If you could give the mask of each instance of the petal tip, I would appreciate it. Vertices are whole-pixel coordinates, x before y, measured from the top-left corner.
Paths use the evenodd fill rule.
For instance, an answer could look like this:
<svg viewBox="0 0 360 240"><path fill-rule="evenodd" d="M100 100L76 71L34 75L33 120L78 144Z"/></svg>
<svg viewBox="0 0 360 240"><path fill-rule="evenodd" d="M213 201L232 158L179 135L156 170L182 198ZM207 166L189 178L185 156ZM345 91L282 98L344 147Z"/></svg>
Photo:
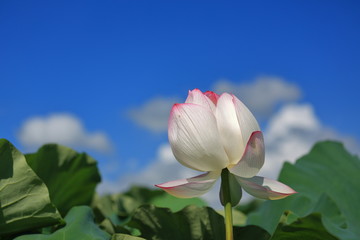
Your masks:
<svg viewBox="0 0 360 240"><path fill-rule="evenodd" d="M296 191L287 185L284 184L275 180L257 176L250 178L243 178L235 176L237 180L238 180L240 184L249 194L259 198L273 200L278 200L287 197L296 193L298 193Z"/></svg>
<svg viewBox="0 0 360 240"><path fill-rule="evenodd" d="M163 186L167 183L162 183L160 184L156 184L153 186L160 188L164 190L173 188L171 187L169 187Z"/></svg>
<svg viewBox="0 0 360 240"><path fill-rule="evenodd" d="M274 192L271 193L276 194L276 196L269 196L268 199L271 200L278 200L283 199L287 197L297 193L297 192L288 193L284 193L272 191Z"/></svg>
<svg viewBox="0 0 360 240"><path fill-rule="evenodd" d="M278 191L270 191L274 194L273 196L269 196L269 199L272 200L279 200L287 197L297 193L299 193L295 191L295 190L288 186L284 184L282 184L288 188L286 190L282 192Z"/></svg>
<svg viewBox="0 0 360 240"><path fill-rule="evenodd" d="M177 110L177 111L183 107L185 105L191 104L189 103L176 103L174 104L173 105L173 106L170 113L171 116L171 112L172 113Z"/></svg>
<svg viewBox="0 0 360 240"><path fill-rule="evenodd" d="M212 91L207 91L203 94L210 99L216 106L217 104L217 102L219 98L219 95Z"/></svg>
<svg viewBox="0 0 360 240"><path fill-rule="evenodd" d="M191 95L189 94L195 93L199 93L203 94L201 90L197 88L192 89L194 90L189 90L188 94Z"/></svg>

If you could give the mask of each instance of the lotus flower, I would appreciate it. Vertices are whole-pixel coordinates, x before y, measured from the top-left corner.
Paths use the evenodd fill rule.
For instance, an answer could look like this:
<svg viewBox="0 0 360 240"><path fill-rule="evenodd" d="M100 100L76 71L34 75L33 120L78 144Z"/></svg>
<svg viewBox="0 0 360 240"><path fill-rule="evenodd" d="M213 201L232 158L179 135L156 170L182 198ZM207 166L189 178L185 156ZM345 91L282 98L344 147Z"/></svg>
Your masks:
<svg viewBox="0 0 360 240"><path fill-rule="evenodd" d="M169 141L175 158L183 165L192 169L206 173L194 177L172 181L156 185L172 195L182 198L188 198L200 196L209 191L220 176L223 169L227 168L229 172L230 186L233 195L237 195L234 205L241 199L241 188L253 196L264 199L280 199L297 192L288 186L277 181L261 177L256 175L263 165L265 156L263 135L255 118L249 110L236 96L226 93L219 95L210 91L203 93L197 89L190 91L185 103L175 104L172 108L169 119L168 132Z"/></svg>

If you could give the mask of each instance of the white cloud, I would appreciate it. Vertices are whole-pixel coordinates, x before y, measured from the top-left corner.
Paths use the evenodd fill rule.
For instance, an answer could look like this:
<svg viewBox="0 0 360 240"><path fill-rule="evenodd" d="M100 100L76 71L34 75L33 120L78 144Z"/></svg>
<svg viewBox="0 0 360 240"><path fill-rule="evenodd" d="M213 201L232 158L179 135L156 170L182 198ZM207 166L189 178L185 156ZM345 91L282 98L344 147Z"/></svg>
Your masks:
<svg viewBox="0 0 360 240"><path fill-rule="evenodd" d="M294 84L287 82L281 78L275 77L257 77L254 81L246 83L237 83L231 82L227 80L220 80L216 82L213 88L215 92L220 93L227 92L232 93L242 100L253 113L257 118L268 118L274 111L277 106L282 103L286 103L291 102L297 100L301 97L301 91L299 87Z"/></svg>
<svg viewBox="0 0 360 240"><path fill-rule="evenodd" d="M359 153L359 144L355 139L341 134L330 128L323 125L316 116L312 107L310 104L290 104L284 106L281 110L272 117L269 122L267 127L264 132L266 151L266 160L264 165L260 172L260 175L276 179L283 164L286 161L293 163L300 157L308 152L317 141L324 140L333 140L342 141L347 149L353 153Z"/></svg>
<svg viewBox="0 0 360 240"><path fill-rule="evenodd" d="M152 163L144 169L139 172L134 173L130 173L121 177L117 182L109 182L105 181L100 184L98 188L98 191L103 194L104 193L124 191L128 189L132 185L140 185L145 186L152 187L156 184L162 183L168 181L194 176L200 173L183 166L177 162L172 153L171 148L169 144L161 144L158 149L156 157Z"/></svg>
<svg viewBox="0 0 360 240"><path fill-rule="evenodd" d="M57 113L44 117L32 117L26 120L22 125L19 131L18 136L21 143L28 148L34 149L46 143L57 143L72 147L87 148L102 152L109 152L112 148L111 144L105 133L99 131L90 133L86 131L81 121L73 115L61 113Z"/></svg>
<svg viewBox="0 0 360 240"><path fill-rule="evenodd" d="M254 82L244 83L234 83L227 80L220 80L215 83L213 89L217 93L230 92L239 97L251 110L258 119L267 119L274 111L279 104L286 103L298 100L301 96L301 90L294 84L287 82L281 78L275 77L257 77ZM175 97L163 98L165 97L157 97L150 100L139 107L131 109L127 112L128 117L140 126L157 133L166 131L170 111L173 104L179 102L184 102L180 99ZM201 90L205 91L208 89L203 89Z"/></svg>
<svg viewBox="0 0 360 240"><path fill-rule="evenodd" d="M302 155L308 152L313 144L317 141L322 139L326 139L327 135L327 131L325 129L320 123L314 113L312 106L308 104L297 105L292 104L285 106L271 118L266 129L265 129L264 134L266 150L266 161L260 173L265 176L276 179L280 169L285 161L293 162Z"/></svg>
<svg viewBox="0 0 360 240"><path fill-rule="evenodd" d="M170 111L173 104L177 102L182 102L177 98L174 97L170 98L166 98L158 97L153 99L138 108L130 109L127 113L129 117L139 125L148 129L154 132L162 132L167 130L167 124L169 116Z"/></svg>

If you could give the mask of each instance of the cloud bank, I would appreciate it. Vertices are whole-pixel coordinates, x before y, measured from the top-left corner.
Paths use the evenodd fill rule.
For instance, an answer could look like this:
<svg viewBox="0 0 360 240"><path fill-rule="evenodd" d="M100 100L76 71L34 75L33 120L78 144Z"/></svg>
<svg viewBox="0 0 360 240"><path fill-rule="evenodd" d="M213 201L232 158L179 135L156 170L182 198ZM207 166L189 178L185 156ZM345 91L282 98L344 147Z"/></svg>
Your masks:
<svg viewBox="0 0 360 240"><path fill-rule="evenodd" d="M57 113L44 117L32 117L26 120L22 125L18 133L18 138L23 146L29 149L35 149L46 143L57 143L76 148L81 148L92 149L99 152L106 153L112 150L112 145L105 133L100 131L92 132L88 132L84 127L82 122L76 117L70 114L62 113Z"/></svg>
<svg viewBox="0 0 360 240"><path fill-rule="evenodd" d="M237 96L240 100L244 102L257 118L266 119L272 115L276 107L280 104L291 102L298 100L301 96L301 91L299 87L294 84L288 82L281 78L275 77L257 77L254 81L245 83L235 83L228 80L220 80L214 84L213 90L217 93L221 93L226 92L232 93Z"/></svg>
<svg viewBox="0 0 360 240"><path fill-rule="evenodd" d="M101 194L123 191L127 190L131 185L140 185L145 186L152 187L156 184L177 179L194 176L201 173L183 166L174 158L170 145L166 143L159 146L156 156L152 163L144 169L139 172L134 173L130 173L121 177L117 182L112 182L105 179L99 186L97 191Z"/></svg>
<svg viewBox="0 0 360 240"><path fill-rule="evenodd" d="M226 92L232 93L235 95L249 107L258 120L267 120L274 112L279 105L284 104L298 100L301 96L301 91L299 87L294 84L287 82L281 78L275 77L257 77L254 81L245 83L235 83L228 80L220 80L215 83L213 87L213 91L219 94ZM156 97L143 104L142 106L131 109L127 112L127 116L138 125L151 131L151 132L158 133L167 131L167 124L170 110L174 103L183 102L180 98L174 97L166 98L160 97ZM208 89L203 89L201 90L205 91Z"/></svg>
<svg viewBox="0 0 360 240"><path fill-rule="evenodd" d="M127 113L128 117L133 120L136 124L149 130L156 133L163 132L167 130L167 125L169 114L171 108L174 103L181 102L181 100L175 97L167 98L158 97L153 99L141 106L137 108L130 109Z"/></svg>

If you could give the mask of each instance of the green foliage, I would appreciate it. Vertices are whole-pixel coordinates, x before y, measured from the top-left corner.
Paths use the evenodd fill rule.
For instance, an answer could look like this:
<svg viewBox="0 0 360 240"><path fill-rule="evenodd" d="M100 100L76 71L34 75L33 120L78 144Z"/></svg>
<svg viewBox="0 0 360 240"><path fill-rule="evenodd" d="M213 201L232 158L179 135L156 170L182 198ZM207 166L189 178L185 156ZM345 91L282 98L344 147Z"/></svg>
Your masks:
<svg viewBox="0 0 360 240"><path fill-rule="evenodd" d="M11 143L4 139L0 139L0 225L0 236L12 234L60 223L62 219L59 213L50 200L48 190L42 181L27 164L24 155L19 152Z"/></svg>
<svg viewBox="0 0 360 240"><path fill-rule="evenodd" d="M94 223L93 219L94 217L91 208L87 206L81 206L77 207L73 207L65 217L66 226L58 230L53 233L48 235L44 234L34 234L19 236L13 240L62 240L67 239L96 240L109 240L111 236L107 233L103 231Z"/></svg>
<svg viewBox="0 0 360 240"><path fill-rule="evenodd" d="M360 203L360 161L358 157L349 154L340 143L327 141L316 144L310 152L298 160L294 165L286 163L283 168L280 175L279 180L284 183L294 188L298 193L282 200L265 202L256 213L250 215L248 219L248 224L255 224L262 227L272 234L275 230L280 218L285 210L289 210L299 216L303 217L315 212L321 213L321 219L327 231L340 239L347 240L360 239L360 212L356 208L356 204Z"/></svg>
<svg viewBox="0 0 360 240"><path fill-rule="evenodd" d="M170 209L174 212L179 210L189 205L204 206L206 205L204 201L198 198L186 199L182 199L176 198L172 196L161 190L152 190L144 187L132 186L127 192L120 194L105 195L105 196L95 198L93 203L93 207L97 214L97 218L102 221L107 218L115 225L120 225L125 220L140 206L146 204L153 204L159 207L165 207Z"/></svg>
<svg viewBox="0 0 360 240"><path fill-rule="evenodd" d="M296 221L288 225L286 224L279 224L271 240L295 240L299 239L306 240L337 240L337 238L327 232L322 223L320 214L316 213L311 214L305 217L297 219Z"/></svg>
<svg viewBox="0 0 360 240"><path fill-rule="evenodd" d="M113 234L120 232L135 235L139 235L139 230L131 227L127 225L134 211L144 204L153 204L160 207L166 207L175 212L189 205L205 206L205 202L198 198L186 199L180 199L169 195L165 192L161 190L151 190L147 188L133 186L127 192L120 194L105 195L105 196L94 198L93 205L97 221L103 229L105 229L108 233Z"/></svg>
<svg viewBox="0 0 360 240"><path fill-rule="evenodd" d="M255 211L261 206L264 201L265 200L255 199L245 204L242 204L240 201L240 205L236 206L235 209L245 214L248 214Z"/></svg>
<svg viewBox="0 0 360 240"><path fill-rule="evenodd" d="M207 204L199 198L189 199L179 199L169 195L161 190L155 190L142 187L133 187L126 192L102 196L95 195L94 190L99 181L100 177L95 160L84 153L80 154L66 147L53 144L45 145L36 152L25 156L6 140L0 139L0 240L20 240L64 240L83 239L130 240L153 239L162 240L175 239L225 239L224 219L220 212L204 206ZM354 206L360 202L360 160L347 152L340 143L333 142L323 142L315 145L309 154L301 158L294 165L286 163L281 172L279 180L291 186L299 193L282 200L272 201L254 201L234 208L234 239L252 239L267 240L298 239L307 240L320 239L331 240L340 239L345 240L360 239L360 213ZM61 218L59 211L65 218Z"/></svg>
<svg viewBox="0 0 360 240"><path fill-rule="evenodd" d="M197 207L192 205L186 207L180 211L174 213L167 208L159 208L152 205L143 205L136 210L133 215L131 221L127 224L132 227L139 229L143 238L148 239L154 239L165 240L169 239L176 240L198 239L217 240L225 239L225 233L224 218L209 207ZM266 240L270 238L270 235L264 230L255 226L248 226L244 227L234 227L234 233L235 239L253 239Z"/></svg>
<svg viewBox="0 0 360 240"><path fill-rule="evenodd" d="M143 238L142 238L129 235L125 234L114 234L111 239L112 240L147 240Z"/></svg>
<svg viewBox="0 0 360 240"><path fill-rule="evenodd" d="M52 144L47 144L42 147L35 153L26 155L27 162L36 173L44 182L49 189L50 197L52 201L63 216L74 206L83 205L88 205L91 203L96 185L100 182L101 179L97 167L96 161L86 154L82 153L80 154L69 148L60 145Z"/></svg>
<svg viewBox="0 0 360 240"><path fill-rule="evenodd" d="M163 207L170 208L174 212L179 210L189 205L204 206L207 204L199 198L184 199L178 198L168 194L162 190L151 190L147 188L141 187L132 187L129 191L125 192L124 195L132 198L138 205L136 208L144 204L153 204L159 207ZM135 208L131 210L131 212L136 209Z"/></svg>

